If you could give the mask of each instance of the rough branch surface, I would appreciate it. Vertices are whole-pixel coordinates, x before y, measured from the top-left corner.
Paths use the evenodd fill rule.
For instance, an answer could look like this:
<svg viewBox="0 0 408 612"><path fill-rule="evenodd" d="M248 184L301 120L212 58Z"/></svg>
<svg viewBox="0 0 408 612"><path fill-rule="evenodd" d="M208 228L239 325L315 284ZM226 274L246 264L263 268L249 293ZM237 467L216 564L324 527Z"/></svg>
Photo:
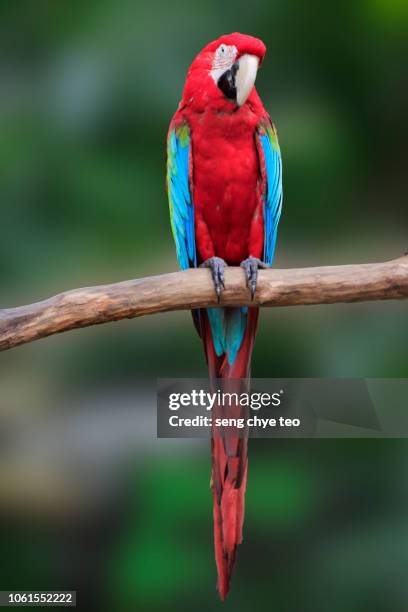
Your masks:
<svg viewBox="0 0 408 612"><path fill-rule="evenodd" d="M0 310L0 350L5 350L54 334L77 328L167 311L215 306L291 306L408 298L408 256L383 263L292 269L271 269L259 271L257 291L253 302L245 284L244 273L240 268L226 268L226 288L218 305L209 270L195 269L100 286L70 290L40 302L20 307Z"/></svg>

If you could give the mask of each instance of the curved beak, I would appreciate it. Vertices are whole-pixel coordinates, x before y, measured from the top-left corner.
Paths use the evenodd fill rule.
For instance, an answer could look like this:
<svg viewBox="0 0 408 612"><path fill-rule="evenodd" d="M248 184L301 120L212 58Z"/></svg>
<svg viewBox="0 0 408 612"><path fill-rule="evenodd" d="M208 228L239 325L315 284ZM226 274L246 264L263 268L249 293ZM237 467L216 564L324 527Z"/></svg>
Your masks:
<svg viewBox="0 0 408 612"><path fill-rule="evenodd" d="M259 59L256 55L245 54L240 57L237 63L237 70L235 78L236 92L236 98L238 106L242 106L248 98L254 86L259 63Z"/></svg>

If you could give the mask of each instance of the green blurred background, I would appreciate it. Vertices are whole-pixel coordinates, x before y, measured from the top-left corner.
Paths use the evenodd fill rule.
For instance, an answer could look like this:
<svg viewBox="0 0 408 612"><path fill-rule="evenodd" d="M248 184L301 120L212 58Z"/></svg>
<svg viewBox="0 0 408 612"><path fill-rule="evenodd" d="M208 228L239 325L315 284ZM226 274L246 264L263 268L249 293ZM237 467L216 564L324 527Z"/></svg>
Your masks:
<svg viewBox="0 0 408 612"><path fill-rule="evenodd" d="M282 267L390 260L407 250L407 70L408 4L403 0L346 0L327 3L286 0L137 2L108 0L15 2L3 0L0 7L0 183L1 187L0 308L31 302L70 288L122 280L177 269L164 187L166 130L181 94L186 71L195 54L210 40L236 29L262 38L269 52L257 80L257 89L278 128L284 163L284 205L275 262ZM205 376L205 361L188 313L184 311L76 331L0 354L0 589L76 589L81 610L138 610L221 609L215 590L208 444L195 440L156 440L153 386L157 377ZM407 612L408 606L408 444L402 440L252 440L245 533L226 610ZM255 377L407 377L406 303L380 303L263 310L253 363Z"/></svg>

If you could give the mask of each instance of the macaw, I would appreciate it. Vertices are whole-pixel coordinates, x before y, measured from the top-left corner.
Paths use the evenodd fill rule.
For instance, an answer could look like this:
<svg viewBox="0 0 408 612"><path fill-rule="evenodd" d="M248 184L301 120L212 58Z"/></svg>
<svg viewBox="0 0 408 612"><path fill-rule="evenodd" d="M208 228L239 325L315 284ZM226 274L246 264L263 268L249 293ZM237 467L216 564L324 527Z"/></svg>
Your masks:
<svg viewBox="0 0 408 612"><path fill-rule="evenodd" d="M181 269L201 266L211 270L214 288L219 300L224 286L224 270L227 265L240 266L244 269L247 285L253 297L256 290L258 269L270 266L273 259L282 204L282 164L276 129L264 107L254 86L258 68L264 59L266 47L260 39L234 32L210 43L198 54L189 68L181 101L170 123L167 142L167 186L172 230ZM244 498L247 474L247 436L224 438L212 435L212 482L214 510L214 537L218 592L222 600L228 594L237 545L241 543L244 513ZM193 310L194 322L202 339L211 379L249 379L252 353L258 320L259 307L224 307Z"/></svg>

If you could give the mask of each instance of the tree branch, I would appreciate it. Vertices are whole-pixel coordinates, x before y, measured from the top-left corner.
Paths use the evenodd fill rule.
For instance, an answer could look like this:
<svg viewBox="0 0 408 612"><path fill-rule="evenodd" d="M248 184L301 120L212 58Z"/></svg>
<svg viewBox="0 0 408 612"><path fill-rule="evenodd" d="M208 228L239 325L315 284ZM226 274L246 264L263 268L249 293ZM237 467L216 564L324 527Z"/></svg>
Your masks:
<svg viewBox="0 0 408 612"><path fill-rule="evenodd" d="M288 306L381 300L408 299L408 255L398 259L383 263L292 269L269 269L260 271L255 298L253 302L245 283L243 270L239 268L226 268L226 286L219 305L216 299L209 270L200 269L190 270L133 280L107 285L71 290L37 303L16 308L0 310L0 350L5 350L54 334L82 327L162 312L202 307L227 306Z"/></svg>

